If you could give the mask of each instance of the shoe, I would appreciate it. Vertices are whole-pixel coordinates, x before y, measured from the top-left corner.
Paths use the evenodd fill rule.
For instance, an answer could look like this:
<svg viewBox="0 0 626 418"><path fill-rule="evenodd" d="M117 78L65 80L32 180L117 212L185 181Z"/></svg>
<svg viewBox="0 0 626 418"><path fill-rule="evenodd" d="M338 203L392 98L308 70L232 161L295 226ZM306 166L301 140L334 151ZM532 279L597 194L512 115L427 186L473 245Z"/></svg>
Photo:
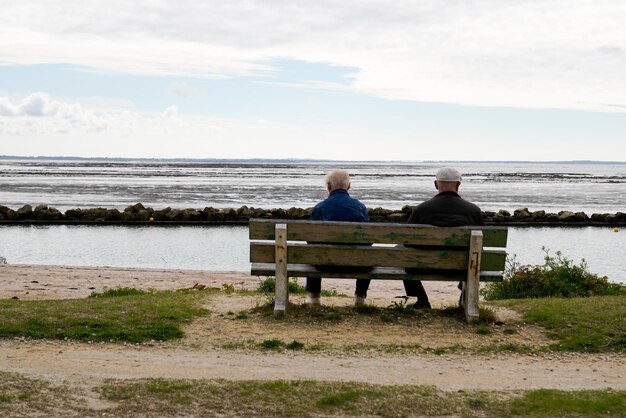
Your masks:
<svg viewBox="0 0 626 418"><path fill-rule="evenodd" d="M305 304L308 305L313 306L317 306L321 304L321 301L319 297L307 297L305 300Z"/></svg>
<svg viewBox="0 0 626 418"><path fill-rule="evenodd" d="M354 306L364 306L365 304L365 297L361 296L355 295L354 300Z"/></svg>
<svg viewBox="0 0 626 418"><path fill-rule="evenodd" d="M418 309L431 309L431 305L428 301L424 302L418 301L413 304L411 304L407 305L407 308Z"/></svg>

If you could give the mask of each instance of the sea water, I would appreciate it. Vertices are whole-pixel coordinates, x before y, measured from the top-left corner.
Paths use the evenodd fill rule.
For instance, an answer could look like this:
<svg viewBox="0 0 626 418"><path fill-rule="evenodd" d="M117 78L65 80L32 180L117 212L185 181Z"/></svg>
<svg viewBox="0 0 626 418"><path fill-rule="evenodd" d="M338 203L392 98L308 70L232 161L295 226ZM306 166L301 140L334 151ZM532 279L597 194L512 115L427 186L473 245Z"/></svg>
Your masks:
<svg viewBox="0 0 626 418"><path fill-rule="evenodd" d="M0 226L0 253L10 264L25 264L128 267L248 272L250 268L248 230L247 226L175 226L167 227L145 226L96 226L74 225L22 226L6 226ZM585 259L591 272L608 276L611 281L626 283L626 262L623 257L626 252L626 230L615 233L613 228L590 227L570 228L557 227L531 228L510 227L507 249L509 260L515 260L522 264L542 264L547 250L553 257L558 250L578 264Z"/></svg>
<svg viewBox="0 0 626 418"><path fill-rule="evenodd" d="M35 205L44 203L59 209L102 207L123 209L129 205L140 202L155 209L166 208L240 207L244 205L262 208L310 207L325 197L324 176L335 167L346 168L352 175L351 194L372 208L398 209L405 205L414 205L435 195L433 178L437 168L445 164L457 167L463 174L461 193L463 197L478 204L484 210L513 210L523 207L557 213L562 210L583 211L588 214L626 212L626 163L600 163L407 162L253 161L194 161L31 159L0 159L0 204L16 209L26 204ZM227 271L248 271L247 227L170 227L0 226L0 255L10 263L97 266L180 268ZM624 282L626 275L626 229L615 233L612 226L561 228L510 228L508 252L523 263L540 264L545 256L542 247L558 251L578 262L585 257L592 272L608 275L612 280Z"/></svg>
<svg viewBox="0 0 626 418"><path fill-rule="evenodd" d="M123 210L126 206L139 202L154 209L169 207L202 209L207 206L218 208L237 208L244 205L261 208L311 207L325 196L324 176L335 167L348 169L352 177L351 194L371 208L398 209L405 205L414 205L431 197L436 191L433 184L434 174L442 164L453 165L464 174L460 194L485 210L507 210L511 212L518 208L558 213L563 210L582 211L588 214L626 212L626 164L540 163L508 163L480 162L466 163L402 162L315 162L279 161L269 162L239 161L183 161L39 160L0 160L0 204L16 209L26 204L35 205L44 203L63 211L72 208L107 207Z"/></svg>

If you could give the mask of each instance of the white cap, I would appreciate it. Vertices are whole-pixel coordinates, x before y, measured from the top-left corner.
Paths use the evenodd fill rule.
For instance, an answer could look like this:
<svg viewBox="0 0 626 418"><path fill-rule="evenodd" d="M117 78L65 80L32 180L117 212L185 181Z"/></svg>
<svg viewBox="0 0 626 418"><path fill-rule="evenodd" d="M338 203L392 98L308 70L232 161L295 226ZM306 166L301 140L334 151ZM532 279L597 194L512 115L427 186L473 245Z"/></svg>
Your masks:
<svg viewBox="0 0 626 418"><path fill-rule="evenodd" d="M436 180L438 181L461 182L461 175L459 171L453 168L449 167L442 167L437 171L436 176Z"/></svg>

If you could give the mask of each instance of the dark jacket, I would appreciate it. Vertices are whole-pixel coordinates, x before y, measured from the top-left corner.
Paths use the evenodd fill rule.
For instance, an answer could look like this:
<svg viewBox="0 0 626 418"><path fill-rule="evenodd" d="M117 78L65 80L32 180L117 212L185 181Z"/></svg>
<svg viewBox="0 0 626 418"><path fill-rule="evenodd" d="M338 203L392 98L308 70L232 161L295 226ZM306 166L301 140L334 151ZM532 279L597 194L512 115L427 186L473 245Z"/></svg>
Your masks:
<svg viewBox="0 0 626 418"><path fill-rule="evenodd" d="M347 190L343 189L334 189L326 199L316 205L312 210L311 220L339 221L354 222L369 222L369 218L366 207L360 201L349 196Z"/></svg>
<svg viewBox="0 0 626 418"><path fill-rule="evenodd" d="M456 192L441 192L432 198L422 203L415 208L409 218L408 223L419 224L427 224L442 227L449 227L475 225L484 225L480 208L474 204L462 199Z"/></svg>

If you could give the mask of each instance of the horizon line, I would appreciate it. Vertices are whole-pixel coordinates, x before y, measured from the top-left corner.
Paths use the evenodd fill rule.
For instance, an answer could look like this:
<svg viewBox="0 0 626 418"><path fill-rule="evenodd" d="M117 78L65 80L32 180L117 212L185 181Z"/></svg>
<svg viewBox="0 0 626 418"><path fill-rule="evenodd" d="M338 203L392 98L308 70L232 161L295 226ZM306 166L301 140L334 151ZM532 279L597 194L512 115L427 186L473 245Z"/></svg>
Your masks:
<svg viewBox="0 0 626 418"><path fill-rule="evenodd" d="M60 156L32 156L0 155L0 160L55 160L78 161L134 161L175 162L226 162L230 161L245 162L318 162L367 163L514 163L547 164L567 163L574 164L626 164L626 161L594 160L444 160L436 160L432 159L428 160L351 160L290 157L274 158L262 157L240 158L209 158L187 157L106 157Z"/></svg>

